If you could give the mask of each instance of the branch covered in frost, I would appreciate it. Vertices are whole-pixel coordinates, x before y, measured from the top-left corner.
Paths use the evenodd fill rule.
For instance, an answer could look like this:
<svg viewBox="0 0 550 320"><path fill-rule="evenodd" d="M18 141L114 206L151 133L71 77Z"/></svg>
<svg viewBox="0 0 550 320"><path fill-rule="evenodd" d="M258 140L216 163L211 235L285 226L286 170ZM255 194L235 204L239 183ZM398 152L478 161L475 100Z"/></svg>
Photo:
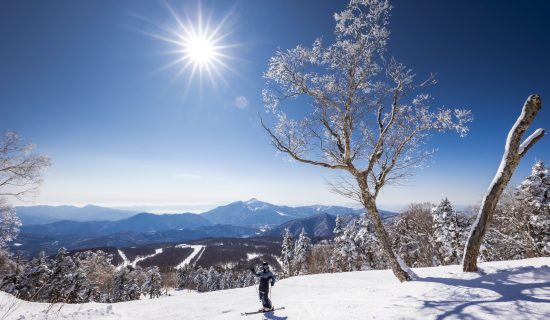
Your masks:
<svg viewBox="0 0 550 320"><path fill-rule="evenodd" d="M23 143L21 138L15 133L10 131L6 131L2 141L0 141L0 196L12 196L22 200L27 196L35 193L38 189L38 187L42 181L42 177L45 170L50 164L50 160L47 156L39 155L32 153L36 145Z"/></svg>
<svg viewBox="0 0 550 320"><path fill-rule="evenodd" d="M545 132L545 130L541 128L539 128L532 134L519 146L518 153L522 158L526 152L540 139L544 136Z"/></svg>
<svg viewBox="0 0 550 320"><path fill-rule="evenodd" d="M343 169L366 180L372 194L376 195L387 182L397 181L411 174L413 170L424 166L434 151L423 148L433 133L456 131L461 136L465 136L473 117L470 110L441 108L435 110L431 107L432 97L421 90L436 82L432 73L424 81L416 81L413 71L394 59L386 59L384 55L389 37L388 22L391 7L386 0L352 0L346 9L335 15L336 25L335 29L336 41L326 44L320 39L316 39L310 47L300 45L290 50L278 50L270 60L268 68L264 74L266 81L263 97L267 112L273 115L275 123L271 126L262 123L276 149L294 160L333 169Z"/></svg>

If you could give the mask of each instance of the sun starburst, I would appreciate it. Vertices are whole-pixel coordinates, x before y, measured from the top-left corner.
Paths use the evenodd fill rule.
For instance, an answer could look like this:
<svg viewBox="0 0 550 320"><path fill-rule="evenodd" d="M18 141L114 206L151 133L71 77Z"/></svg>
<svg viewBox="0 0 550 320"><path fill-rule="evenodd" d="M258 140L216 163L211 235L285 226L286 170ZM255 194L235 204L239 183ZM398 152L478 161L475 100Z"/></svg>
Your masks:
<svg viewBox="0 0 550 320"><path fill-rule="evenodd" d="M186 16L185 22L169 5L166 5L176 25L172 27L162 27L164 34L159 34L147 33L151 36L173 46L174 48L166 52L175 58L157 71L176 68L177 72L173 80L174 81L183 76L187 77L188 81L188 87L197 77L201 84L206 75L214 87L221 83L227 83L222 73L227 70L233 71L227 63L228 60L233 59L227 52L229 48L235 46L225 43L226 38L229 34L229 29L226 25L228 16L227 14L219 23L215 24L211 23L211 19L204 19L200 6L195 17Z"/></svg>

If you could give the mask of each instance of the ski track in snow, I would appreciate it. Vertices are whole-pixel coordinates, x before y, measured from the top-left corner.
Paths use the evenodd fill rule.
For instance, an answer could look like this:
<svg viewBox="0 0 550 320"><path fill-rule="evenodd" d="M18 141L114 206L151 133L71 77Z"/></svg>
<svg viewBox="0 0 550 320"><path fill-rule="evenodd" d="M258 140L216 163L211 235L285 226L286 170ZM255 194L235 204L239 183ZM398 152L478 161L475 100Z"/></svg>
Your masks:
<svg viewBox="0 0 550 320"><path fill-rule="evenodd" d="M155 250L155 253L145 256L138 256L134 261L130 261L123 252L119 249L118 252L121 257L123 260L123 264L119 265L118 268L124 267L129 265L135 268L138 262L142 261L155 256L162 253L164 248L160 248Z"/></svg>
<svg viewBox="0 0 550 320"><path fill-rule="evenodd" d="M184 260L177 266L177 268L181 268L189 264L196 255L200 252L202 256L203 249L206 246L202 245L192 245L184 244L180 244L175 246L178 248L186 248L188 247L193 249L193 252ZM200 259L200 255L197 260Z"/></svg>
<svg viewBox="0 0 550 320"><path fill-rule="evenodd" d="M286 307L271 313L241 317L241 312L254 311L259 308L256 289L251 287L200 293L183 290L170 292L171 296L110 304L95 303L77 304L64 304L32 303L19 300L8 294L0 291L0 320L68 319L81 320L89 319L108 320L178 320L183 319L204 320L257 319L279 320L422 319L531 319L550 319L550 257L522 260L481 263L479 273L463 273L459 265L429 268L414 268L419 278L410 282L400 283L389 270L380 270L299 276L280 280L272 289L271 297L275 307Z"/></svg>

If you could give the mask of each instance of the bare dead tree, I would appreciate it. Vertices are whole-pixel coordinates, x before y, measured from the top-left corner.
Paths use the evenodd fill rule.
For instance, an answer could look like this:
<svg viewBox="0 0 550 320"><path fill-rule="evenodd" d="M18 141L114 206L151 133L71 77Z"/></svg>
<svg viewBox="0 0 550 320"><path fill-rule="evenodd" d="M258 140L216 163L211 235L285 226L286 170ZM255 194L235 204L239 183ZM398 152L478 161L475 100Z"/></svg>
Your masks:
<svg viewBox="0 0 550 320"><path fill-rule="evenodd" d="M510 180L519 162L531 147L544 136L545 131L539 128L523 142L521 142L523 136L525 132L534 120L541 107L541 97L535 94L528 97L524 105L521 113L509 133L506 140L505 149L501 163L495 176L482 202L477 219L473 225L468 239L463 258L463 271L468 272L473 272L477 271L477 260L482 242L493 215L500 196Z"/></svg>
<svg viewBox="0 0 550 320"><path fill-rule="evenodd" d="M382 188L389 183L398 182L411 174L414 169L423 165L433 152L422 148L433 133L454 130L462 136L468 132L467 124L473 119L469 110L440 108L434 111L430 109L431 96L418 91L436 82L432 76L420 83L415 82L413 72L394 59L385 60L384 55L389 36L388 21L391 8L387 0L352 0L342 12L336 14L335 41L326 47L320 39L315 40L311 48L301 46L285 51L279 50L270 60L269 66L264 76L267 80L267 88L262 92L267 111L274 115L276 122L272 127L262 123L276 149L295 161L345 172L349 178L339 185L334 185L338 192L359 201L371 217L378 238L393 272L400 281L412 280L406 270L406 266L392 250L388 235L380 217L376 202ZM282 102L292 110L286 111L282 109Z"/></svg>

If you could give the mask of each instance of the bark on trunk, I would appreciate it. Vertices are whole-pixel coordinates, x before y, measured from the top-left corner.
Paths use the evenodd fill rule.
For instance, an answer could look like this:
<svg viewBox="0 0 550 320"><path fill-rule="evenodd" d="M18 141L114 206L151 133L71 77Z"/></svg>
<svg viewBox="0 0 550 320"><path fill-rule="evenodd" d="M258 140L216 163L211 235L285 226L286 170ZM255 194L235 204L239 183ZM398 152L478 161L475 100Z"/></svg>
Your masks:
<svg viewBox="0 0 550 320"><path fill-rule="evenodd" d="M413 278L403 269L399 263L395 254L391 247L388 235L380 217L376 204L375 199L371 197L368 193L368 191L362 190L364 206L371 219L373 223L375 228L376 234L393 273L398 278L400 282L409 281Z"/></svg>
<svg viewBox="0 0 550 320"><path fill-rule="evenodd" d="M522 143L521 142L522 137L526 130L532 123L536 115L541 108L541 98L537 95L530 95L525 103L521 114L509 133L507 139L504 154L499 169L482 202L476 221L472 227L463 256L463 272L473 272L477 271L477 260L482 242L498 201L504 189L508 183L521 159L525 154L544 134L544 130L539 129Z"/></svg>

